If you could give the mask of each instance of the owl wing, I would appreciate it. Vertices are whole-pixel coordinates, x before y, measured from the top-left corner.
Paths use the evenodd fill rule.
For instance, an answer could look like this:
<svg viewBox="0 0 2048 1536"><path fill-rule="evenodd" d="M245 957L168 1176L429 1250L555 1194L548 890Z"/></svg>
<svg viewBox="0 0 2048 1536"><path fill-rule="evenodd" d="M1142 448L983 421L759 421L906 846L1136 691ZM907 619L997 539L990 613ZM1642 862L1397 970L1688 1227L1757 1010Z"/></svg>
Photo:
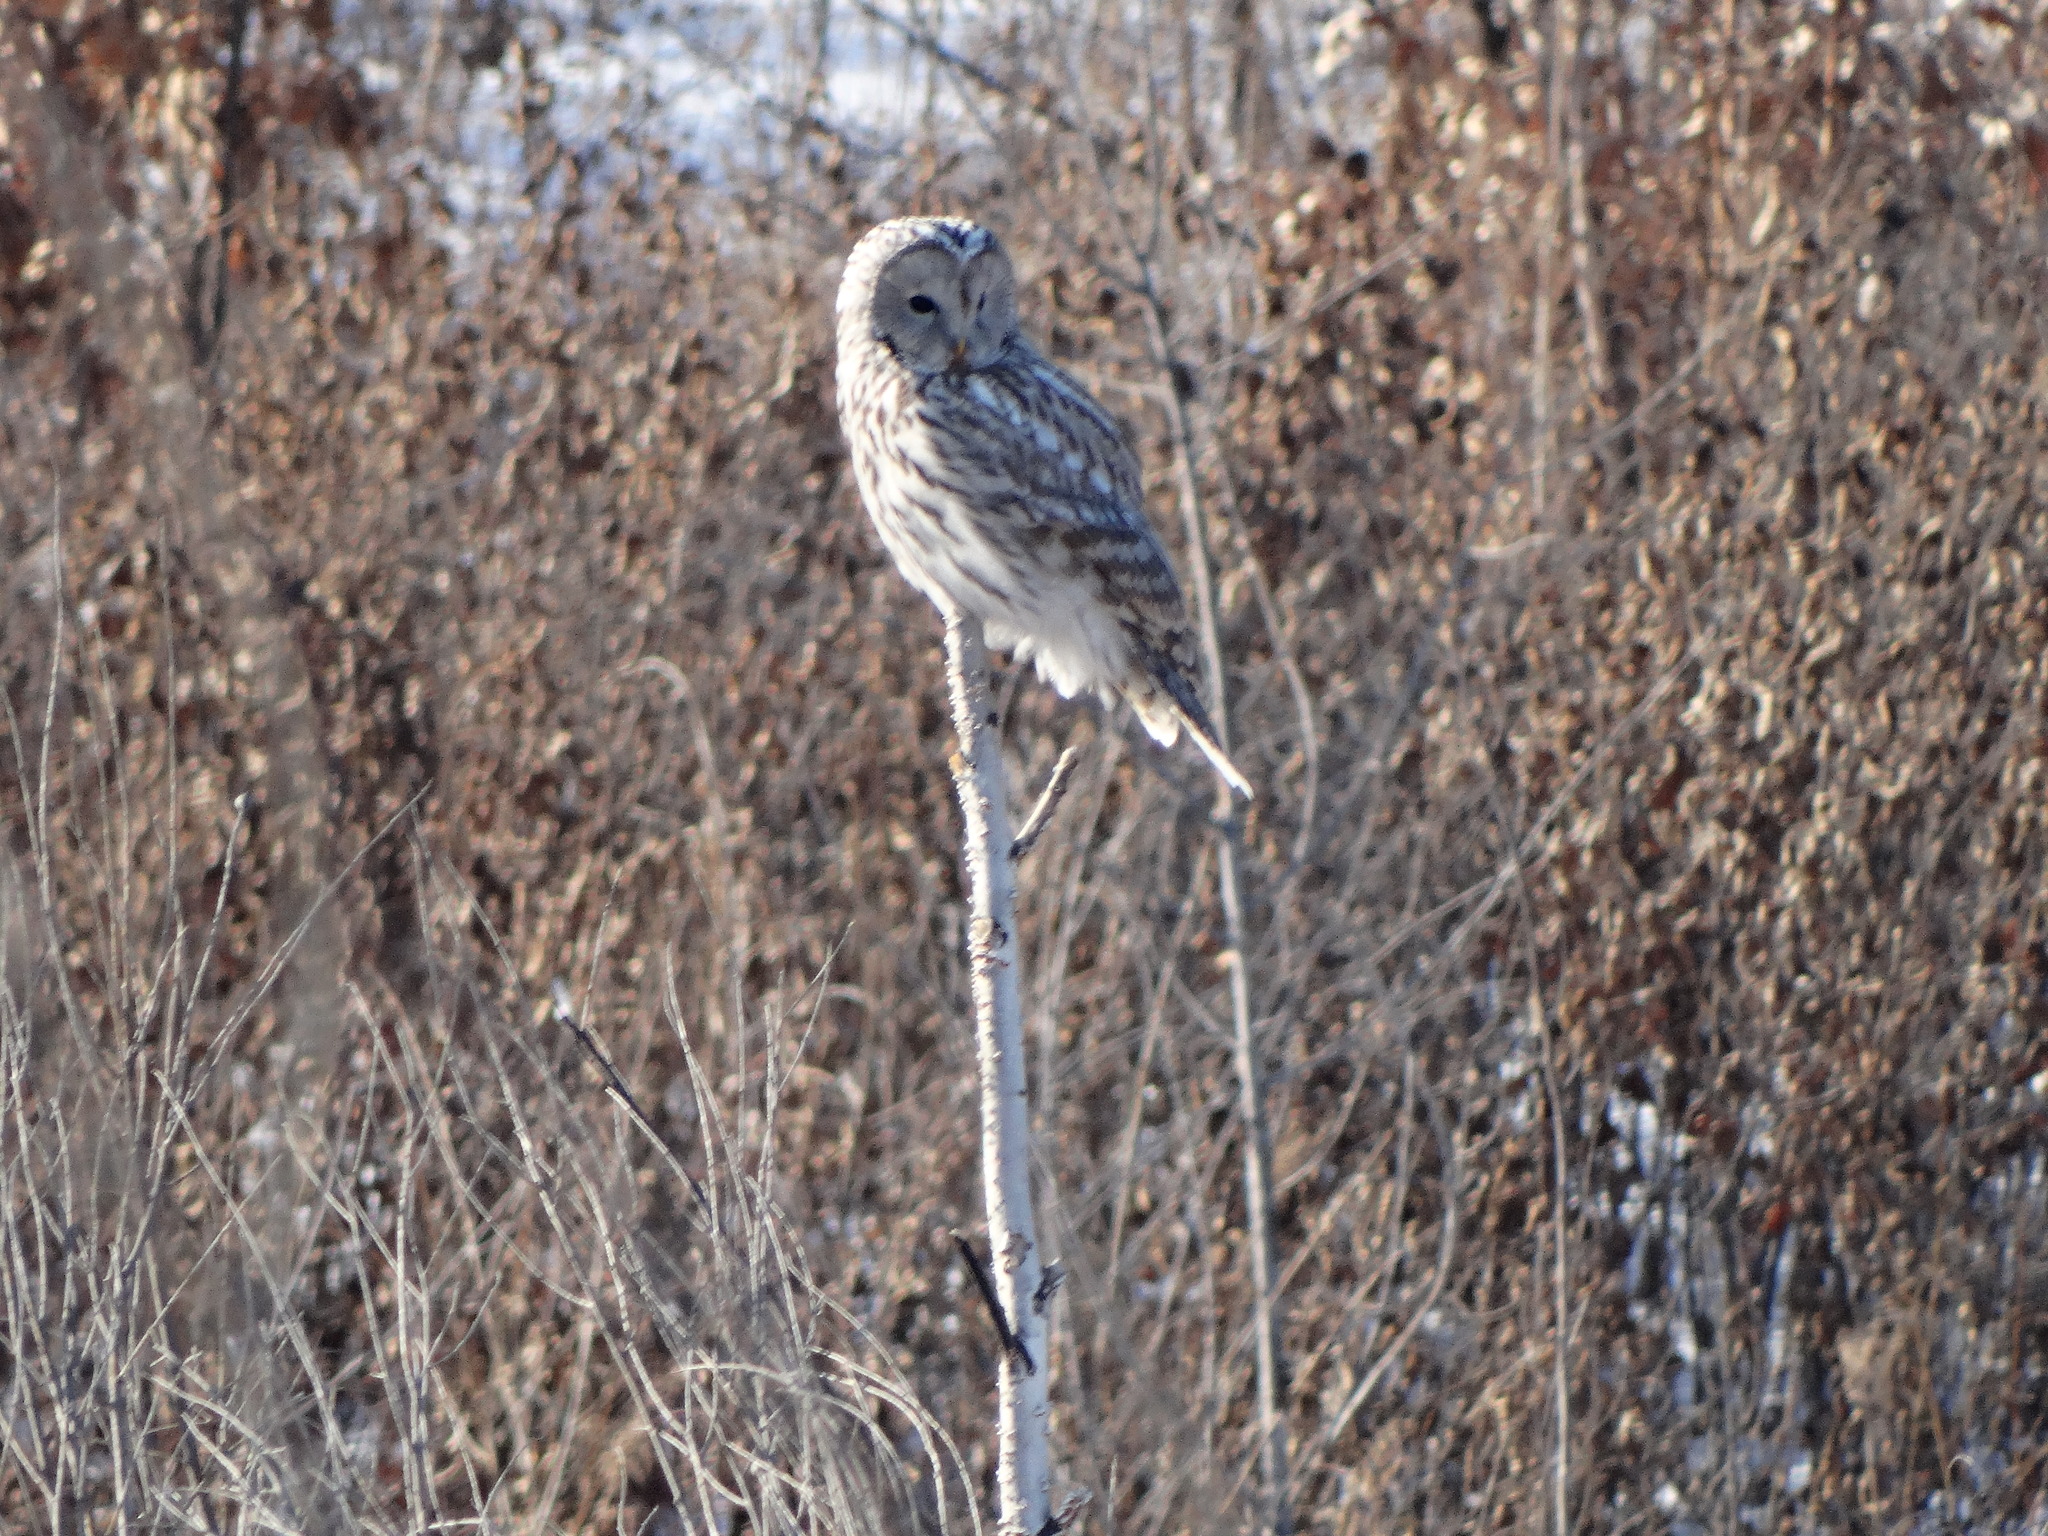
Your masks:
<svg viewBox="0 0 2048 1536"><path fill-rule="evenodd" d="M1001 363L962 377L935 377L926 388L945 397L939 416L961 430L941 433L980 506L1011 521L1005 533L1043 567L1089 584L1106 610L1116 615L1128 639L1135 673L1120 685L1153 736L1169 742L1183 722L1226 779L1248 797L1252 789L1224 756L1196 685L1199 663L1172 563L1144 514L1140 464L1116 422L1075 379L1021 347Z"/></svg>
<svg viewBox="0 0 2048 1536"><path fill-rule="evenodd" d="M1144 530L1142 469L1120 426L1079 381L1036 354L1020 347L1002 362L968 377L965 388L980 402L1002 417L1005 425L1029 438L1039 453L1029 456L1034 490L1045 497L1080 507L1103 501L1113 502Z"/></svg>
<svg viewBox="0 0 2048 1536"><path fill-rule="evenodd" d="M1145 623L1143 638L1155 650L1185 628L1181 594L1166 553L1144 514L1140 463L1115 421L1075 379L1032 353L1022 354L964 376L932 379L927 392L948 395L940 417L955 426L945 446L982 506L1015 520L1011 535L1033 545L1038 561L1071 576L1096 575L1104 603Z"/></svg>

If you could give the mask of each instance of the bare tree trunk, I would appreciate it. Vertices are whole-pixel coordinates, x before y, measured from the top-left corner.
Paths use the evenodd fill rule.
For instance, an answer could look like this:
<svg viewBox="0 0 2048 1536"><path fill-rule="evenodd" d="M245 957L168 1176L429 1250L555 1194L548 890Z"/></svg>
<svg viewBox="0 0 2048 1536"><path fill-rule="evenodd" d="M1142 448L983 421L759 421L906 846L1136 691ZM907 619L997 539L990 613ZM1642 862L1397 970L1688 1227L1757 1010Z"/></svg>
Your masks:
<svg viewBox="0 0 2048 1536"><path fill-rule="evenodd" d="M963 812L971 899L969 946L980 1091L984 1184L994 1285L1006 1329L999 1379L999 1531L1030 1536L1046 1526L1049 1509L1049 1367L1045 1297L1030 1194L1029 1120L1015 933L1015 868L996 713L992 707L981 622L973 617L949 612L946 635L950 694L959 747L951 763Z"/></svg>

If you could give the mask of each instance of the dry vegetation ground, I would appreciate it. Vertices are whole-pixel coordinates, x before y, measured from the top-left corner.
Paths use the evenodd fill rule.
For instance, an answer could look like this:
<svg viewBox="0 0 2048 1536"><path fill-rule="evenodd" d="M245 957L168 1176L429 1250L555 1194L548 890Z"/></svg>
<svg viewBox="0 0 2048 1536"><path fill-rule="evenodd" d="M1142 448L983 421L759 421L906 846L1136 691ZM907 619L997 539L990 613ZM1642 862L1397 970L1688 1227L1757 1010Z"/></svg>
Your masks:
<svg viewBox="0 0 2048 1536"><path fill-rule="evenodd" d="M22 2L0 13L0 685L0 1525L21 1530L964 1531L987 1487L993 1342L947 1238L979 1220L960 901L935 619L887 566L858 509L832 411L830 303L840 254L870 221L906 209L974 208L1008 235L1035 333L1132 423L1164 529L1178 529L1169 389L1189 402L1241 763L1262 790L1244 840L1251 997L1270 1081L1292 1503L1306 1531L2040 1531L2048 1521L2048 116L2048 16L2036 0L1976 8L1408 1L1338 12L1181 3L954 23L946 56L864 7L763 10L764 49L894 40L939 105L907 143L880 147L796 69L726 164L684 165L637 107L571 137L534 62L557 19L490 6ZM1021 887L1045 1237L1068 1271L1055 1326L1055 1458L1102 1532L1241 1531L1258 1512L1238 1099L1203 772L1014 679L1005 714L1020 787L1075 740L1085 766ZM503 195L480 220L448 212L481 81L501 85Z"/></svg>

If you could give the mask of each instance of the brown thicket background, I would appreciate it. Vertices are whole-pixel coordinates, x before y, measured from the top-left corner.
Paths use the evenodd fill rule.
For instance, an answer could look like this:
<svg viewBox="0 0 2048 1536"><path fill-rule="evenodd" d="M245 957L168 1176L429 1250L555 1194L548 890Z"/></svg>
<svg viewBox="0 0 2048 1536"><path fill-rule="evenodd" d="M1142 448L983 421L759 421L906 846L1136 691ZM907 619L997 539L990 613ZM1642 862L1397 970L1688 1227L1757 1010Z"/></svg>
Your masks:
<svg viewBox="0 0 2048 1536"><path fill-rule="evenodd" d="M2007 5L1470 0L939 10L837 1L655 12L496 0L16 0L0 14L0 1045L0 1525L32 1531L969 1531L990 1476L993 1337L947 1235L980 1222L956 839L935 616L889 569L858 507L833 413L830 299L850 241L897 211L970 209L1001 228L1019 262L1029 328L1130 423L1176 555L1184 446L1216 574L1237 758L1262 791L1243 833L1249 976L1273 1132L1290 1505L1303 1531L2039 1531L2048 1525L2048 349L2048 10ZM1204 771L1012 676L1004 708L1020 797L1074 741L1084 767L1021 885L1044 1237L1067 1270L1054 1327L1055 1461L1098 1532L1239 1532L1260 1522L1239 1106Z"/></svg>

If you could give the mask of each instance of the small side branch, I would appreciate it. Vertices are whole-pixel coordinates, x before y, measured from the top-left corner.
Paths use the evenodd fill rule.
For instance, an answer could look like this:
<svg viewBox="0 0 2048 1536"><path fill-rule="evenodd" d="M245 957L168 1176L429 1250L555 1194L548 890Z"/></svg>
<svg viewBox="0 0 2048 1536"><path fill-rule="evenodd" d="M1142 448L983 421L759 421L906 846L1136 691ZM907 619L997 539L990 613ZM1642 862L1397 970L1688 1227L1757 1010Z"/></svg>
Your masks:
<svg viewBox="0 0 2048 1536"><path fill-rule="evenodd" d="M1079 758L1079 749L1070 745L1062 753L1045 788L1010 847L1010 858L1013 863L1020 863L1036 844L1066 794Z"/></svg>
<svg viewBox="0 0 2048 1536"><path fill-rule="evenodd" d="M1058 1536L1061 1532L1076 1529L1081 1515L1092 1499L1088 1490L1080 1489L1068 1494L1057 1513L1049 1517L1039 1529L1035 1536Z"/></svg>
<svg viewBox="0 0 2048 1536"><path fill-rule="evenodd" d="M995 1326L1001 1343L1006 1352L1016 1357L1027 1373L1035 1373L1036 1367L1028 1350L1005 1314L1001 1300L985 1265L967 1237L957 1231L952 1234L957 1249L967 1266ZM1039 1290L1046 1289L1042 1281Z"/></svg>

